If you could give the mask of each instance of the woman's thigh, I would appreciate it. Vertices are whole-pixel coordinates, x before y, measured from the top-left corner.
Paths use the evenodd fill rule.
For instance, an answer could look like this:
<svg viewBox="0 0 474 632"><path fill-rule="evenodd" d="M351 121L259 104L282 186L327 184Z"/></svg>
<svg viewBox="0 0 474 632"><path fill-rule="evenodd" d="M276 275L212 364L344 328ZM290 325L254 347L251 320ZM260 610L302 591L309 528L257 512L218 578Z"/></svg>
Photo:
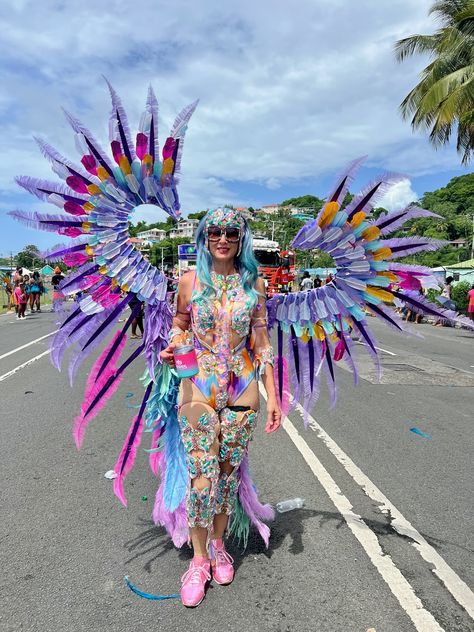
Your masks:
<svg viewBox="0 0 474 632"><path fill-rule="evenodd" d="M254 378L249 384L243 393L234 401L229 401L227 406L244 406L251 409L255 411L259 410L260 405L259 390L257 381Z"/></svg>

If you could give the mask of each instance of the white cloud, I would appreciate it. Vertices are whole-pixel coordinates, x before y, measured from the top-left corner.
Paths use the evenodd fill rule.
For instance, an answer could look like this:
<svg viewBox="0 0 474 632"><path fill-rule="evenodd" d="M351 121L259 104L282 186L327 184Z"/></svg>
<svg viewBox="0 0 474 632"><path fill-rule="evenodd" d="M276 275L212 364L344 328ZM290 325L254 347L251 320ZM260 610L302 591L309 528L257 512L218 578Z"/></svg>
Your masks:
<svg viewBox="0 0 474 632"><path fill-rule="evenodd" d="M281 183L278 178L272 177L265 182L266 187L271 190L276 190L282 187Z"/></svg>
<svg viewBox="0 0 474 632"><path fill-rule="evenodd" d="M392 186L376 205L382 207L390 211L394 211L402 209L409 205L411 203L417 201L418 197L417 193L413 190L409 179L403 179Z"/></svg>
<svg viewBox="0 0 474 632"><path fill-rule="evenodd" d="M200 104L191 121L184 150L181 198L184 213L236 200L233 183L263 183L270 191L305 177L320 176L341 168L351 157L369 153L371 166L416 175L457 168L459 162L452 149L435 153L423 136L412 136L409 124L400 119L397 106L416 81L423 59L398 65L393 58L393 42L409 33L433 31L435 24L427 15L432 0L393 0L390 4L365 0L355 3L339 0L301 0L292 8L282 0L202 2L143 0L136 11L120 0L104 3L88 0L73 4L48 0L5 0L1 4L3 92L0 102L2 145L1 192L22 202L12 179L18 172L44 177L49 169L30 139L34 133L47 138L64 153L76 156L72 134L59 113L61 104L74 113L106 144L109 103L102 73L108 77L122 97L132 128L136 129L149 82L153 83L160 102L161 132L162 139L179 109L200 96Z"/></svg>

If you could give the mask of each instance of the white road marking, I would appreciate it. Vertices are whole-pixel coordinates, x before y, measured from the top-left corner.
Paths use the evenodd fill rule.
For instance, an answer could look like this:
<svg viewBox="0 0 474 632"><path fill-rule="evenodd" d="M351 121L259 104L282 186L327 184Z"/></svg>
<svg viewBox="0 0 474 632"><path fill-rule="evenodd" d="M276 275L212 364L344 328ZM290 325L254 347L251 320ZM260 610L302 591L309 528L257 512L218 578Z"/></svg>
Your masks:
<svg viewBox="0 0 474 632"><path fill-rule="evenodd" d="M474 594L467 585L424 538L336 443L312 416L308 415L309 425L339 462L369 498L377 502L381 512L392 516L391 525L395 531L411 539L414 547L430 565L434 574L442 581L447 589L461 606L474 618ZM413 599L418 599L408 583L389 557L381 552L377 539L360 517L350 512L349 521L336 502L340 502L343 509L352 509L347 498L343 495L335 483L288 418L282 423L284 428L315 474L359 541L403 607L407 596L405 588L399 594L404 600L403 604L396 592L401 585L397 573L402 577L413 594L407 602L411 609L406 611L416 624L412 617ZM437 627L421 627L416 629L428 632L432 630L441 630L438 623L433 619ZM392 566L384 567L384 562L379 559L379 548L384 560L388 557ZM265 400L266 395L262 385L260 383L260 391ZM297 403L296 408L303 415L303 407ZM372 540L372 535L375 540L377 549Z"/></svg>
<svg viewBox="0 0 474 632"><path fill-rule="evenodd" d="M49 349L34 357L20 365L8 372L1 376L0 377L0 382L6 379L12 375L13 375L22 369L38 360L51 352L50 351Z"/></svg>
<svg viewBox="0 0 474 632"><path fill-rule="evenodd" d="M361 470L324 430L313 417L308 415L309 426L318 433L318 436L353 479L363 490L366 495L377 503L381 512L390 515L392 528L400 534L406 536L412 540L412 545L429 564L433 566L432 571L444 584L447 589L461 606L474 618L474 594L466 584L416 529ZM301 405L297 404L298 411L303 415L303 409Z"/></svg>
<svg viewBox="0 0 474 632"><path fill-rule="evenodd" d="M32 341L12 350L0 356L0 360L9 356L15 353L47 338L51 336L57 332L55 331L52 332L47 334Z"/></svg>
<svg viewBox="0 0 474 632"><path fill-rule="evenodd" d="M377 346L374 348L385 353L392 356L396 356L397 354L395 353L379 347ZM356 341L358 345L359 344L360 344L364 346L368 346L367 344L361 341Z"/></svg>

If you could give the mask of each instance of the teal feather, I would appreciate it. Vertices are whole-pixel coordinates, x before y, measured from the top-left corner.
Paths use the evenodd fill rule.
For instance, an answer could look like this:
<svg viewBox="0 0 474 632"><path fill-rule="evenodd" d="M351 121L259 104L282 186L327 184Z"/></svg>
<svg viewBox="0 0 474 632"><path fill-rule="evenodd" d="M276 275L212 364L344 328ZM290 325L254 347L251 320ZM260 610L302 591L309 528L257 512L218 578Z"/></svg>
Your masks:
<svg viewBox="0 0 474 632"><path fill-rule="evenodd" d="M229 534L240 543L245 550L247 546L250 528L250 521L248 516L245 512L239 498L237 498L234 510L231 516L229 528Z"/></svg>

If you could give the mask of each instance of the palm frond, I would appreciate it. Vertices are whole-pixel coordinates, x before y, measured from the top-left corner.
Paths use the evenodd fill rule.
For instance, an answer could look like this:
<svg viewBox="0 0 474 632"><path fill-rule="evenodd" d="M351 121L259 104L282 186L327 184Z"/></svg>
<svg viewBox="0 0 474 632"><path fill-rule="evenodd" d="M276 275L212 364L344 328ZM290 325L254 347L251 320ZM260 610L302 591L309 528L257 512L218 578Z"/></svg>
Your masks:
<svg viewBox="0 0 474 632"><path fill-rule="evenodd" d="M438 43L438 35L414 35L397 41L394 47L397 61L401 62L417 53L423 54L426 53L434 53L437 51Z"/></svg>

